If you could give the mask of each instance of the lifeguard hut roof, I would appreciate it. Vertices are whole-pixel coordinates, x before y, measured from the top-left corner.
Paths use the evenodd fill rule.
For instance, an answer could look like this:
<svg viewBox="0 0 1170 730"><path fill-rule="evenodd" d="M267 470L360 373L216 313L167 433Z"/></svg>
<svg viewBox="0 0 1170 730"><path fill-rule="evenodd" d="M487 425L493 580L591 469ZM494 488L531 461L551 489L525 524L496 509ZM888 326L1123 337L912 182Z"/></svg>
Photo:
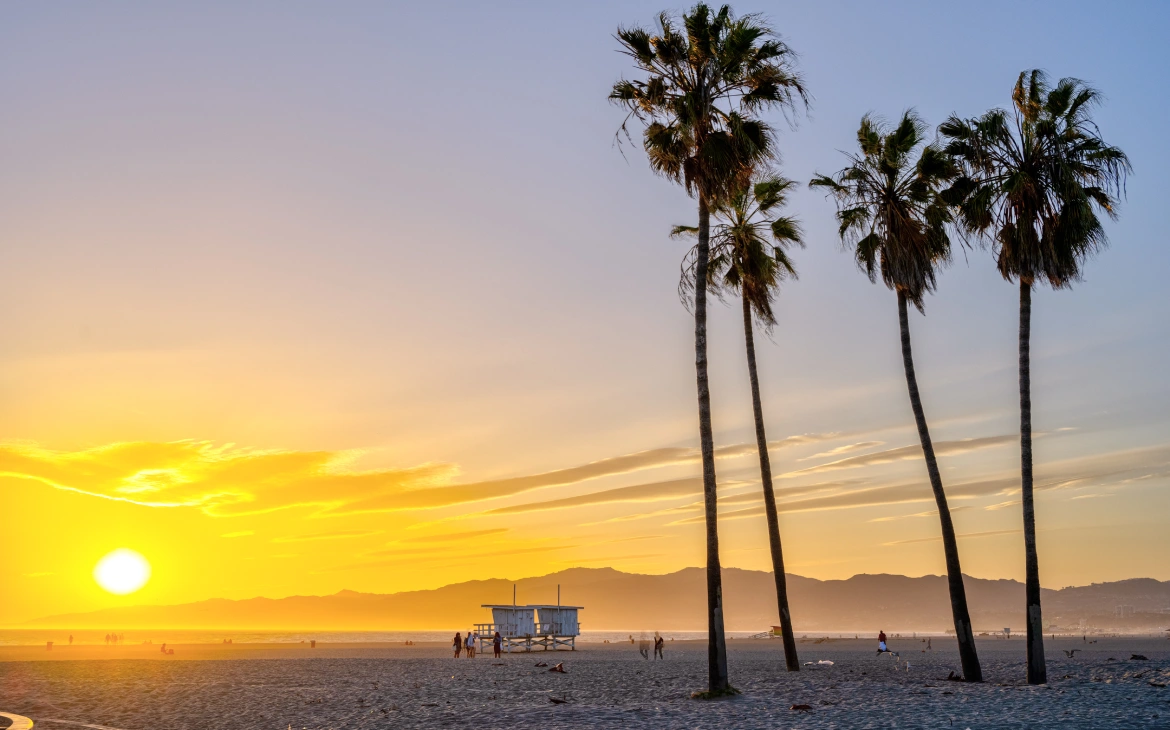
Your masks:
<svg viewBox="0 0 1170 730"><path fill-rule="evenodd" d="M481 607L490 608L500 608L533 609L550 608L573 609L584 610L584 606L575 606L556 604L522 604L518 605L508 604L481 604Z"/></svg>

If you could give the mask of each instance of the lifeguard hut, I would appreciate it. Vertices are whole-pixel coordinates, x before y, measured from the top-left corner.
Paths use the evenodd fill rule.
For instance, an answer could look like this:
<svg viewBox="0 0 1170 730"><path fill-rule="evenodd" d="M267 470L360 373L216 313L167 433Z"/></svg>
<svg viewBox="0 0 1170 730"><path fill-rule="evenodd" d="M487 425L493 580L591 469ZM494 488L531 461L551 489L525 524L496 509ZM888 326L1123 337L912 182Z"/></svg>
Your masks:
<svg viewBox="0 0 1170 730"><path fill-rule="evenodd" d="M555 649L564 646L575 651L575 638L580 635L580 625L577 612L585 607L556 604L541 604L517 605L514 601L512 605L484 604L483 607L491 609L493 622L474 625L480 652L490 648L496 632L500 632L502 649L510 653L515 649L522 651L532 651L536 645L544 650Z"/></svg>

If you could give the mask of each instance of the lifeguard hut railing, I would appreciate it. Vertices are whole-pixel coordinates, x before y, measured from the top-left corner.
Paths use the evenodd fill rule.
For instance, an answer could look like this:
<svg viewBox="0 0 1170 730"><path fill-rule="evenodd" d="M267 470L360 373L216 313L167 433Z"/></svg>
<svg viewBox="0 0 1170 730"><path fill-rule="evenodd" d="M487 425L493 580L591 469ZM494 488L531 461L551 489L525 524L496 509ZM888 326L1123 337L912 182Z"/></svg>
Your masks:
<svg viewBox="0 0 1170 730"><path fill-rule="evenodd" d="M496 632L500 633L502 649L510 653L514 650L532 651L535 646L540 646L545 650L566 646L575 651L575 639L580 633L580 625L576 613L584 608L579 606L536 605L487 605L483 607L492 609L494 622L474 624L474 631L481 653L491 646Z"/></svg>

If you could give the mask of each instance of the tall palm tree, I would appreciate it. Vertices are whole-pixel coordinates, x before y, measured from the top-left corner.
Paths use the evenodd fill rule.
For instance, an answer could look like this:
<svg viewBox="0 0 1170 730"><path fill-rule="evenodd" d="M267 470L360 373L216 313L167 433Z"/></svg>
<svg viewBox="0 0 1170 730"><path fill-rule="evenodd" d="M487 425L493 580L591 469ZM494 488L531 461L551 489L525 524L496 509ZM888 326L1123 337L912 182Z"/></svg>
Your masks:
<svg viewBox="0 0 1170 730"><path fill-rule="evenodd" d="M738 293L742 304L746 350L764 500L787 671L800 671L789 607L783 557L760 392L754 343L753 316L768 332L777 322L771 305L781 282L797 275L785 249L792 244L803 246L800 226L794 218L776 215L784 206L794 182L775 175L765 174L734 191L716 205L713 212L720 221L711 232L711 247L707 276L709 289ZM687 302L693 295L696 251L692 249L684 264L680 288ZM672 235L696 235L696 227L676 226Z"/></svg>
<svg viewBox="0 0 1170 730"><path fill-rule="evenodd" d="M665 12L659 15L655 29L620 28L615 35L623 51L646 78L617 82L608 98L629 111L619 135L632 119L644 124L643 145L653 170L683 187L698 201L698 217L696 282L706 282L709 248L710 206L746 176L755 164L773 153L772 131L767 124L751 115L768 108L792 109L805 98L804 86L793 68L793 53L752 14L736 18L727 5L715 11L700 2L678 20ZM694 289L695 354L706 527L709 651L708 697L734 692L728 681L716 509L716 482L706 350L706 288L700 284Z"/></svg>
<svg viewBox="0 0 1170 730"><path fill-rule="evenodd" d="M1108 243L1097 210L1116 219L1117 196L1123 193L1126 177L1132 170L1125 152L1104 142L1090 112L1101 100L1098 92L1077 79L1065 78L1052 87L1042 70L1021 72L1013 89L1013 112L996 108L975 119L949 118L938 130L948 140L947 151L961 164L964 171L944 197L957 205L964 228L991 239L999 271L1006 280L1019 283L1019 383L1021 422L1021 491L1025 544L1027 641L1027 681L1031 684L1045 684L1046 678L1034 508L1030 383L1030 327L1032 290L1037 280L1046 282L1054 289L1066 288L1079 279L1084 260Z"/></svg>
<svg viewBox="0 0 1170 730"><path fill-rule="evenodd" d="M947 227L952 218L948 206L938 198L939 189L956 175L955 166L939 147L925 143L926 125L912 110L904 113L899 123L891 128L869 115L863 117L858 133L860 154L847 154L851 164L831 177L819 175L810 182L810 187L823 187L837 202L840 237L853 247L859 267L875 282L879 274L884 284L897 293L902 354L909 395L940 520L952 610L964 676L967 681L983 681L967 605L954 528L919 393L912 356L907 304L912 304L922 313L924 295L935 288L937 269L951 258Z"/></svg>

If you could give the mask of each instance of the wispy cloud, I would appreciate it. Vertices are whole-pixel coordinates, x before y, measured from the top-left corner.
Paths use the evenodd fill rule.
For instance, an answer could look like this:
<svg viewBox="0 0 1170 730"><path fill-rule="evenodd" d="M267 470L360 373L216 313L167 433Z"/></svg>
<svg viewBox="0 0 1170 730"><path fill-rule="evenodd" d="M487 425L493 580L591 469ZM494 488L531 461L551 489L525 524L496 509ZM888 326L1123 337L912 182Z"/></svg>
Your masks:
<svg viewBox="0 0 1170 730"><path fill-rule="evenodd" d="M1008 530L999 530L960 534L955 535L959 539L965 539L1012 534L1021 534L1023 530L1017 529L1012 529ZM893 546L918 543L933 542L941 542L941 536L930 537L900 540L882 543L883 546Z"/></svg>
<svg viewBox="0 0 1170 730"><path fill-rule="evenodd" d="M886 444L882 441L863 441L858 443L848 444L831 449L798 459L798 461L805 461L820 458L831 457L860 450L877 447Z"/></svg>
<svg viewBox="0 0 1170 730"><path fill-rule="evenodd" d="M337 531L323 532L308 534L277 537L271 540L275 543L287 543L360 538L374 536L382 533L382 531L341 530Z"/></svg>
<svg viewBox="0 0 1170 730"><path fill-rule="evenodd" d="M984 510L995 511L1006 508L1021 505L1021 500L1009 500L984 507Z"/></svg>
<svg viewBox="0 0 1170 730"><path fill-rule="evenodd" d="M449 479L454 472L452 466L429 464L410 468L356 471L349 468L356 452L263 451L213 445L207 442L180 441L167 443L127 442L73 452L61 452L23 444L0 445L0 479L40 483L57 489L100 498L157 508L196 508L211 516L232 516L263 513L293 507L308 507L325 510L375 494L398 493Z"/></svg>
<svg viewBox="0 0 1170 730"><path fill-rule="evenodd" d="M915 444L846 458L783 474L781 478L790 478L801 475L843 469L857 468L906 460L923 459L922 445ZM934 442L935 455L956 455L1016 442L1019 437L1015 435L1000 435L949 441Z"/></svg>
<svg viewBox="0 0 1170 730"><path fill-rule="evenodd" d="M238 531L226 533L220 535L221 538L235 538L251 536L255 534L253 530L244 530L242 531Z"/></svg>
<svg viewBox="0 0 1170 730"><path fill-rule="evenodd" d="M352 465L363 451L312 452L245 449L195 441L168 442L126 442L73 452L56 451L26 444L0 444L0 479L34 482L88 496L159 508L196 508L211 516L251 515L292 508L308 508L320 516L439 508L505 497L540 489L565 486L611 476L698 462L699 450L691 447L666 447L621 455L549 472L461 484L451 484L459 469L451 464L428 464L396 469L356 470ZM803 434L769 442L770 451L835 438L835 434ZM719 459L732 459L755 453L755 444L731 444L716 450Z"/></svg>
<svg viewBox="0 0 1170 730"><path fill-rule="evenodd" d="M490 515L510 514L524 512L550 510L618 502L652 502L672 498L696 496L702 494L703 485L701 477L687 478L635 485L611 489L558 499L502 507L490 510L484 513Z"/></svg>
<svg viewBox="0 0 1170 730"><path fill-rule="evenodd" d="M485 537L502 534L508 532L509 528L502 527L467 531L403 537L394 541L395 543L412 544L433 544L459 542L464 542L474 540L480 540Z"/></svg>
<svg viewBox="0 0 1170 730"><path fill-rule="evenodd" d="M868 520L867 522L876 523L893 521L910 518L915 518L938 517L938 510L929 510L925 511L909 514L880 517ZM956 506L949 506L949 512L952 514L972 509L974 508L969 505L958 505Z"/></svg>

